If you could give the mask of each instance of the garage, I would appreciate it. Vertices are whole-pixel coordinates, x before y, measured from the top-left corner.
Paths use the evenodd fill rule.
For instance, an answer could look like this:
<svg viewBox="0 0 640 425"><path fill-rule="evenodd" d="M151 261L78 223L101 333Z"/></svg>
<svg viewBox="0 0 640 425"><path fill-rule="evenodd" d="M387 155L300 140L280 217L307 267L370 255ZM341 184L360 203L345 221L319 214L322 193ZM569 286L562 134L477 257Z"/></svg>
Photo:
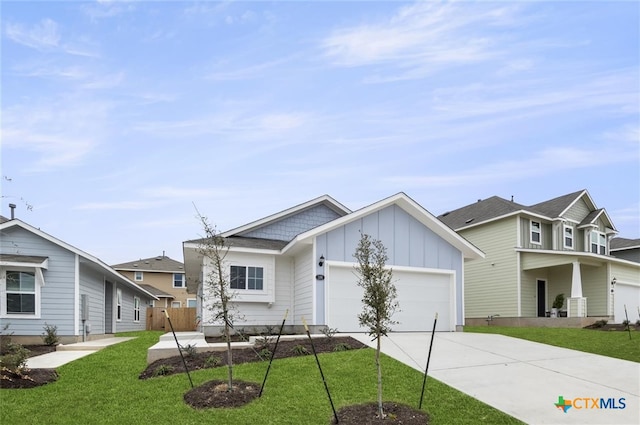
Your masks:
<svg viewBox="0 0 640 425"><path fill-rule="evenodd" d="M454 282L454 275L452 271L429 271L394 268L393 278L397 291L397 298L401 311L394 313L393 320L400 322L392 327L393 331L432 331L435 312L439 314L436 331L455 331ZM357 315L362 311L362 300L363 289L357 285L357 279L353 265L329 265L326 282L327 298L327 310L328 326L342 332L362 332L365 330L359 326Z"/></svg>
<svg viewBox="0 0 640 425"><path fill-rule="evenodd" d="M615 288L614 299L614 323L621 323L626 320L625 311L625 304L629 320L634 324L640 315L640 286L618 282Z"/></svg>

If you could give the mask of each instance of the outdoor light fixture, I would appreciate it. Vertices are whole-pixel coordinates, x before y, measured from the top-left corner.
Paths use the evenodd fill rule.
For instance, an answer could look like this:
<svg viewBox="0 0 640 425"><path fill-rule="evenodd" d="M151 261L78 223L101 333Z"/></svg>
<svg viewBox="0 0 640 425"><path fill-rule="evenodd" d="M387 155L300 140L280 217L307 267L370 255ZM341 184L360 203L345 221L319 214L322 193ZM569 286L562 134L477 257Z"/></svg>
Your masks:
<svg viewBox="0 0 640 425"><path fill-rule="evenodd" d="M614 293L614 287L617 281L618 280L614 277L611 282L611 293Z"/></svg>
<svg viewBox="0 0 640 425"><path fill-rule="evenodd" d="M318 264L321 267L323 267L325 259L326 258L322 255L320 258L320 260Z"/></svg>

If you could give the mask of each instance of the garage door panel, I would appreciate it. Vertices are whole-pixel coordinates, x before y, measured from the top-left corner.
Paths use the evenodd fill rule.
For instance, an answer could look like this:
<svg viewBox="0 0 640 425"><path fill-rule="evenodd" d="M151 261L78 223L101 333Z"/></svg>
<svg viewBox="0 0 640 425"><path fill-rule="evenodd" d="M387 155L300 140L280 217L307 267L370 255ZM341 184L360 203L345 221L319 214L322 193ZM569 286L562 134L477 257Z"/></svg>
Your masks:
<svg viewBox="0 0 640 425"><path fill-rule="evenodd" d="M450 331L452 327L451 317L452 311L452 284L451 275L419 272L394 271L393 280L397 290L397 298L400 310L396 312L392 319L400 323L391 327L395 331L431 331L435 312L439 314L438 324L436 330L441 331ZM342 332L363 332L364 328L359 327L357 316L362 310L362 301L363 289L357 286L353 268L332 266L328 270L327 277L328 325Z"/></svg>
<svg viewBox="0 0 640 425"><path fill-rule="evenodd" d="M614 323L621 323L626 320L625 309L625 305L630 322L635 322L634 318L638 318L638 313L640 306L640 287L636 286L618 283L615 288L614 299Z"/></svg>

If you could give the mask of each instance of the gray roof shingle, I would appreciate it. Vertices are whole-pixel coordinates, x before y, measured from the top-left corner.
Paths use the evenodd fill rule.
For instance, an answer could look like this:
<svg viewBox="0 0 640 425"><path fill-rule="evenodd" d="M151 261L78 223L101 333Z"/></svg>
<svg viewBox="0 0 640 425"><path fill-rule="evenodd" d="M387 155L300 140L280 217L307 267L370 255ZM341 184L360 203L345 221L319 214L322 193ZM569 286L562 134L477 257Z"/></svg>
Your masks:
<svg viewBox="0 0 640 425"><path fill-rule="evenodd" d="M181 262L174 260L169 257L160 255L162 256L152 257L114 265L111 267L117 270L135 270L157 272L180 272L184 270L184 266Z"/></svg>
<svg viewBox="0 0 640 425"><path fill-rule="evenodd" d="M444 213L437 218L454 230L470 225L489 220L493 218L503 216L518 211L528 208L518 203L506 200L497 196L491 197L452 211Z"/></svg>
<svg viewBox="0 0 640 425"><path fill-rule="evenodd" d="M640 248L640 239L631 239L625 238L617 237L610 240L610 250L622 250L627 249Z"/></svg>
<svg viewBox="0 0 640 425"><path fill-rule="evenodd" d="M566 210L575 200L585 192L585 190L581 190L575 192L557 197L537 204L531 205L528 209L538 212L548 217L555 218L560 216L562 212Z"/></svg>

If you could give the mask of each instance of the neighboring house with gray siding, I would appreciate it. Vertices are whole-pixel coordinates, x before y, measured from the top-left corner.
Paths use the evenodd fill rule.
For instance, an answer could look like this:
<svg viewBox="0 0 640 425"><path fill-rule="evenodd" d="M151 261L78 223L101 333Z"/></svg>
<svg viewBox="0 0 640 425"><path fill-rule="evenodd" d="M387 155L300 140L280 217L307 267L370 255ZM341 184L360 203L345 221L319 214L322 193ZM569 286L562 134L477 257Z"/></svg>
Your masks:
<svg viewBox="0 0 640 425"><path fill-rule="evenodd" d="M145 329L146 308L156 297L123 276L97 258L66 243L18 219L8 219L1 217L0 222L0 318L1 326L9 325L8 332L12 332L14 339L28 343L40 343L45 324L57 326L57 332L64 343L81 341L119 332Z"/></svg>
<svg viewBox="0 0 640 425"><path fill-rule="evenodd" d="M614 237L618 233L605 209L598 208L586 190L581 190L533 205L527 206L495 196L440 215L439 219L483 251L487 256L482 260L466 263L465 268L465 316L481 324L488 316L498 315L502 318L527 318L548 316L556 295L565 293L566 299L562 309L571 317L605 317L616 322L622 322L624 306L636 312L640 304L640 264L616 255Z"/></svg>
<svg viewBox="0 0 640 425"><path fill-rule="evenodd" d="M435 313L439 313L438 330L452 332L464 324L463 304L464 261L482 258L482 252L439 221L434 216L404 193L400 193L353 212L327 195L220 234L229 248L225 264L232 289L237 294L233 302L245 319L234 325L247 328L279 324L288 310L288 325L300 328L304 320L316 330L327 325L342 332L365 331L359 326L357 316L362 310L362 290L356 283L354 252L363 232L382 241L387 249L388 266L392 268L400 309L393 318L399 322L393 329L399 331L423 331L431 329ZM218 332L221 323L213 322L209 308L211 301L201 277L209 274L212 265L199 252L203 239L183 242L188 291L198 294L198 306L203 331L208 335Z"/></svg>
<svg viewBox="0 0 640 425"><path fill-rule="evenodd" d="M610 252L612 256L623 259L640 263L640 239L631 239L616 237L611 240L610 245Z"/></svg>

